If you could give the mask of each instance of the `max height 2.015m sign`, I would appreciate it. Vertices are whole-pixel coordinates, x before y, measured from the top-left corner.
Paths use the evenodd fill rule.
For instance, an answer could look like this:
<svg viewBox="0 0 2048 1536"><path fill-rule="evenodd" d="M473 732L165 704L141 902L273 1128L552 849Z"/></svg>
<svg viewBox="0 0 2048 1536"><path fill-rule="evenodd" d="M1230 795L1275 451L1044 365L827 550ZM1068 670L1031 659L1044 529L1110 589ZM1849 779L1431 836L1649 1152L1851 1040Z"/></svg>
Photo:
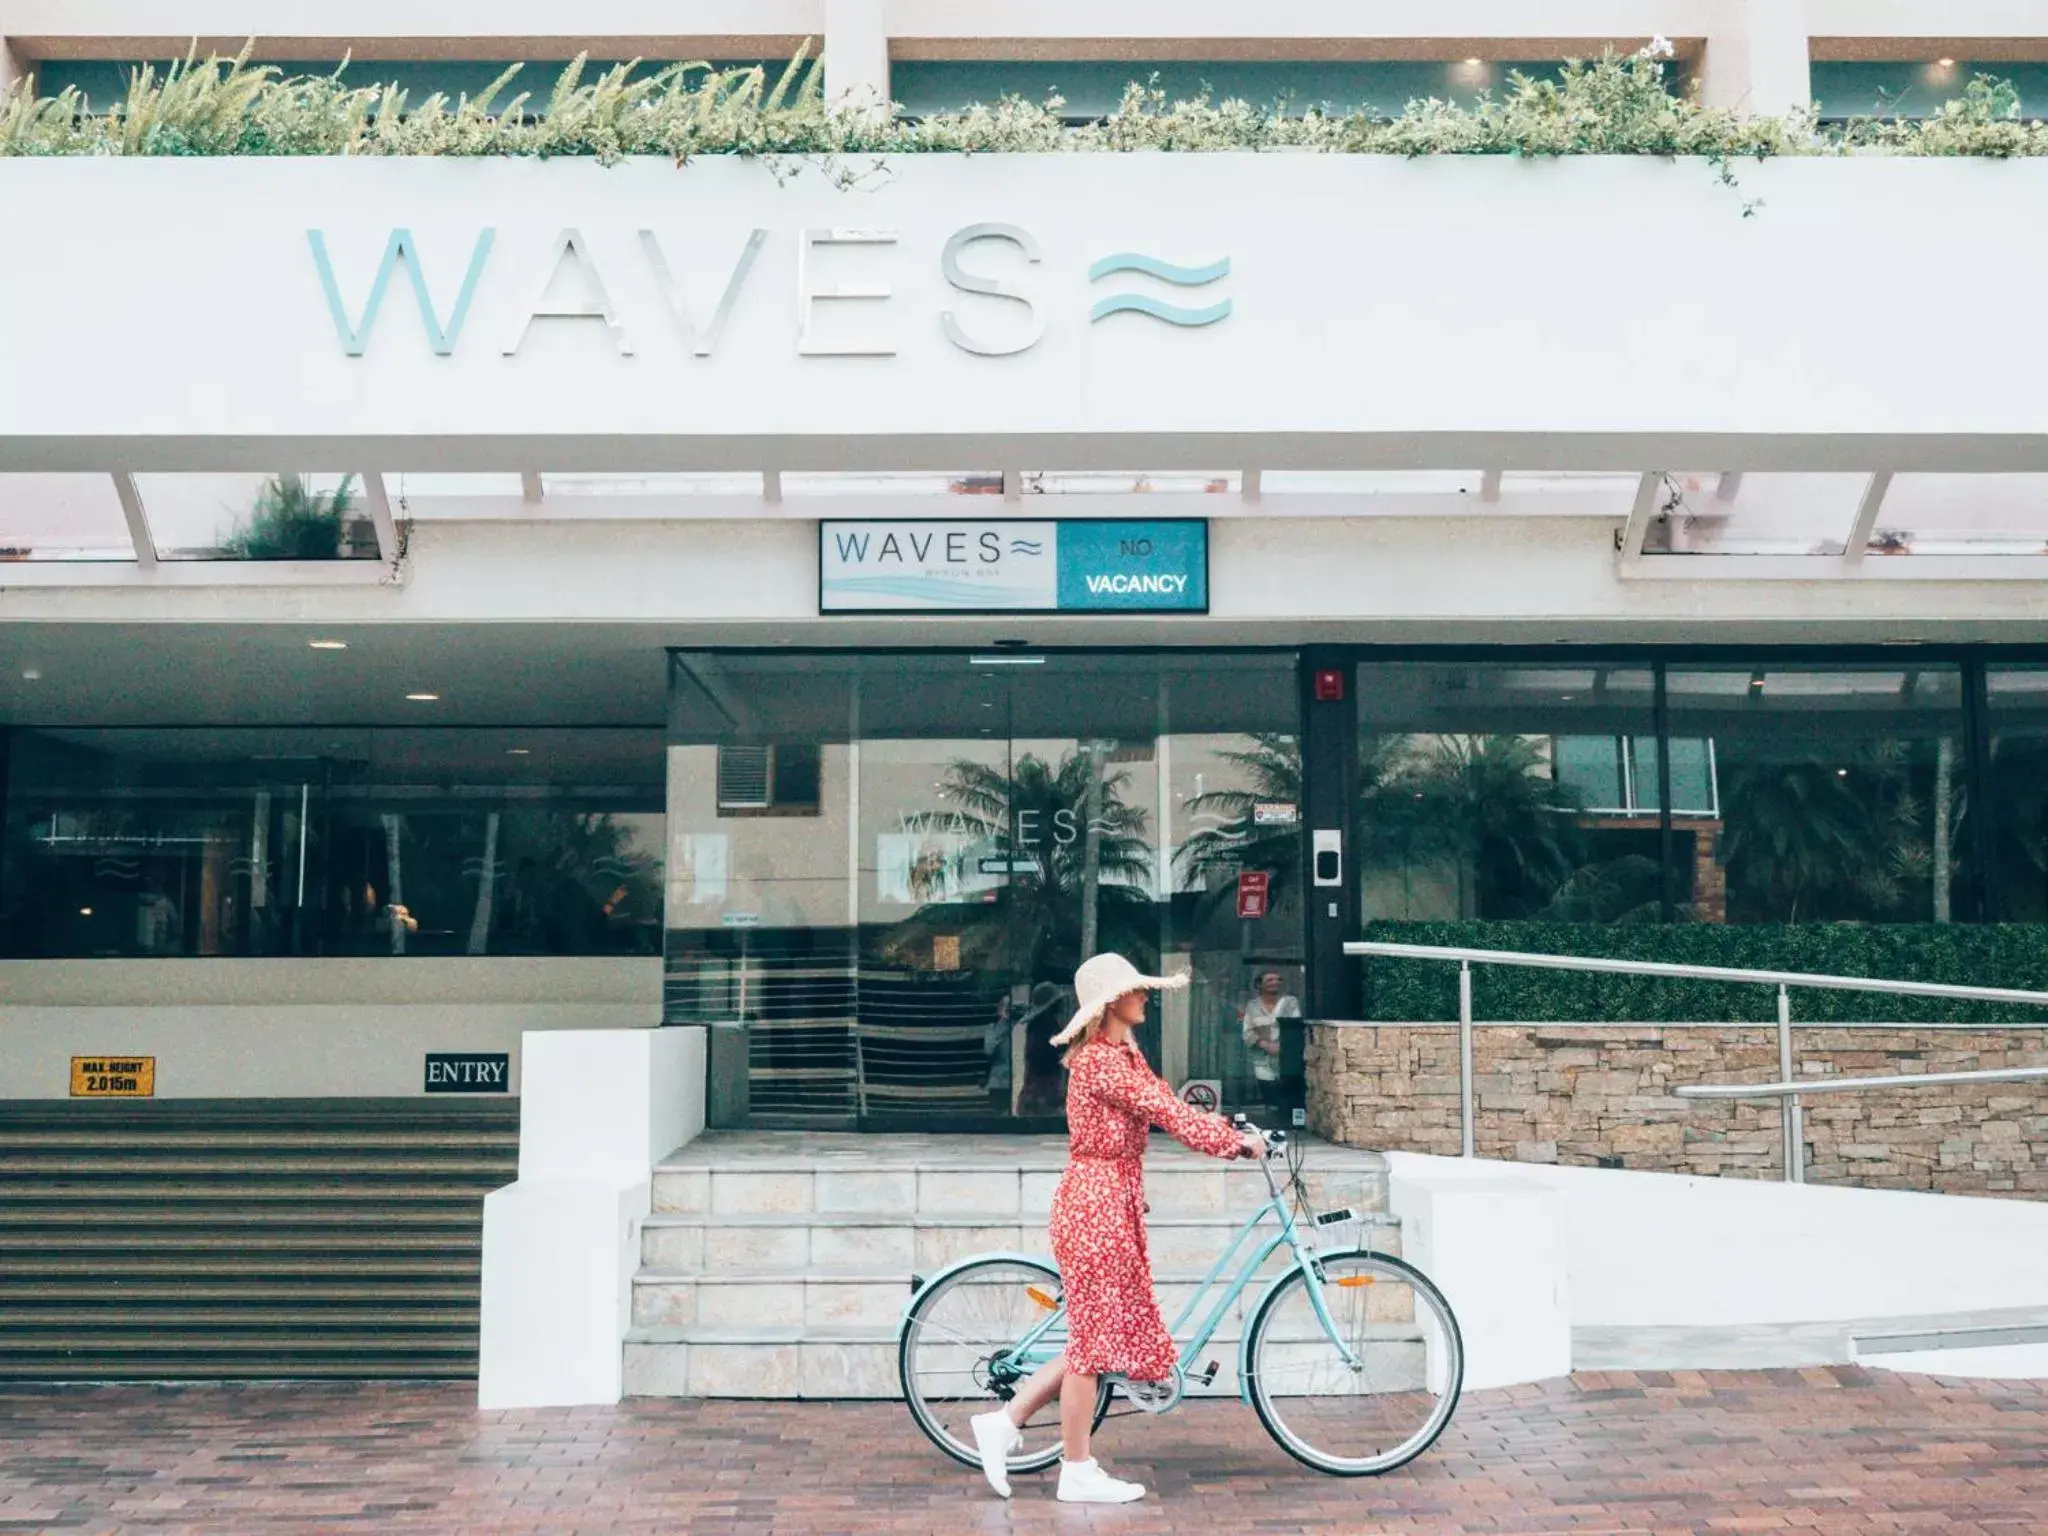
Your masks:
<svg viewBox="0 0 2048 1536"><path fill-rule="evenodd" d="M1207 523L1200 519L1147 520L1014 520L986 519L821 521L819 610L823 613L999 612L1205 613L1209 609Z"/></svg>

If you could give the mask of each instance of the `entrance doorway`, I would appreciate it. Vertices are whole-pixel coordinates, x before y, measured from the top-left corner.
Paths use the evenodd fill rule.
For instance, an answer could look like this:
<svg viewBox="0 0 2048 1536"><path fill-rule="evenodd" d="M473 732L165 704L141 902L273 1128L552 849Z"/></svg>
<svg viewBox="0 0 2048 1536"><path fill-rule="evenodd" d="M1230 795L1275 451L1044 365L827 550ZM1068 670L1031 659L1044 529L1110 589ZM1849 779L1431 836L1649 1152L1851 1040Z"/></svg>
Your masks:
<svg viewBox="0 0 2048 1536"><path fill-rule="evenodd" d="M1053 1130L1063 1126L1064 1078L1050 1039L1072 1014L1072 971L1084 955L1115 948L1146 970L1190 975L1190 988L1161 995L1140 1037L1148 1057L1174 1085L1206 1082L1228 1107L1277 1107L1295 1091L1271 1016L1298 1012L1303 948L1298 696L1293 655L1268 652L991 652L963 653L677 653L671 687L666 1019L713 1025L709 1103L714 1125Z"/></svg>

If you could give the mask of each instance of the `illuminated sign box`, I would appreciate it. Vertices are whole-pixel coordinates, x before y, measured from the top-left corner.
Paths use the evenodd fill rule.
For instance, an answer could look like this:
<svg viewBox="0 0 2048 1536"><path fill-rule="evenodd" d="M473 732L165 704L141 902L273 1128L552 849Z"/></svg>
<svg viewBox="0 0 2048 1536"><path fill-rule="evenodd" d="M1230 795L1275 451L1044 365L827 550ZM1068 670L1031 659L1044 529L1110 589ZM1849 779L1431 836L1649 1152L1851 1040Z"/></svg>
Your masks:
<svg viewBox="0 0 2048 1536"><path fill-rule="evenodd" d="M909 613L914 612L1207 613L1209 604L1207 522L1201 519L1119 520L940 519L936 520L830 520L820 522L820 613Z"/></svg>

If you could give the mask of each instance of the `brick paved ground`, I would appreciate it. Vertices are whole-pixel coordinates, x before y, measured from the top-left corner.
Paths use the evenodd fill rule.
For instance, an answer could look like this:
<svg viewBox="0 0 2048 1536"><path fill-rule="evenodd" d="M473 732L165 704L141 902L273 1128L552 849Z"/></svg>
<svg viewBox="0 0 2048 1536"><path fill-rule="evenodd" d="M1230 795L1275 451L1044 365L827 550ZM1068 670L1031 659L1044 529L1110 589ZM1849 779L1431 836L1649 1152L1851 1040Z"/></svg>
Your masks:
<svg viewBox="0 0 2048 1536"><path fill-rule="evenodd" d="M477 1414L465 1388L361 1385L0 1390L0 1532L268 1532L724 1533L1015 1532L1460 1532L2002 1532L2048 1532L2048 1383L1956 1383L1834 1367L1796 1372L1588 1374L1538 1387L1472 1395L1432 1456L1388 1479L1327 1480L1286 1460L1236 1404L1195 1404L1163 1419L1118 1419L1105 1427L1101 1448L1116 1468L1156 1483L1156 1497L1139 1506L1093 1510L1057 1506L1047 1477L1028 1479L1008 1506L922 1443L899 1405L635 1401L619 1408Z"/></svg>

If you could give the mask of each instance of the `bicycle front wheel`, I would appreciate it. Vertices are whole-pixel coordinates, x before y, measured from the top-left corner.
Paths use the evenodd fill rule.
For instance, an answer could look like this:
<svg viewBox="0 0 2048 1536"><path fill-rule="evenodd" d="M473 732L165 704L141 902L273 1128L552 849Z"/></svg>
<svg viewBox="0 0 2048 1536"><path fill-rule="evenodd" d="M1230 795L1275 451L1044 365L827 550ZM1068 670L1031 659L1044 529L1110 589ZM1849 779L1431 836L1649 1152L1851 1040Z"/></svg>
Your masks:
<svg viewBox="0 0 2048 1536"><path fill-rule="evenodd" d="M1321 1294L1335 1338L1316 1311L1308 1274L1298 1266L1278 1282L1253 1319L1248 1351L1250 1400L1268 1432L1291 1456L1318 1470L1338 1476L1374 1475L1397 1468L1421 1454L1437 1439L1456 1407L1462 1384L1462 1343L1455 1317L1437 1287L1416 1268L1392 1257L1355 1250L1320 1257Z"/></svg>
<svg viewBox="0 0 2048 1536"><path fill-rule="evenodd" d="M968 1420L1009 1403L1017 1385L1046 1361L1058 1357L1066 1343L1060 1278L1054 1266L1033 1260L993 1257L966 1264L925 1287L911 1306L899 1340L899 1372L906 1402L919 1427L945 1454L970 1467L981 1465ZM1051 1465L1061 1453L1057 1398L1024 1427L1023 1437L1008 1461L1012 1472L1038 1471ZM1050 1318L1052 1323L1026 1359L1017 1354L1018 1343ZM1098 1395L1094 1422L1101 1423L1111 1391L1104 1383Z"/></svg>

